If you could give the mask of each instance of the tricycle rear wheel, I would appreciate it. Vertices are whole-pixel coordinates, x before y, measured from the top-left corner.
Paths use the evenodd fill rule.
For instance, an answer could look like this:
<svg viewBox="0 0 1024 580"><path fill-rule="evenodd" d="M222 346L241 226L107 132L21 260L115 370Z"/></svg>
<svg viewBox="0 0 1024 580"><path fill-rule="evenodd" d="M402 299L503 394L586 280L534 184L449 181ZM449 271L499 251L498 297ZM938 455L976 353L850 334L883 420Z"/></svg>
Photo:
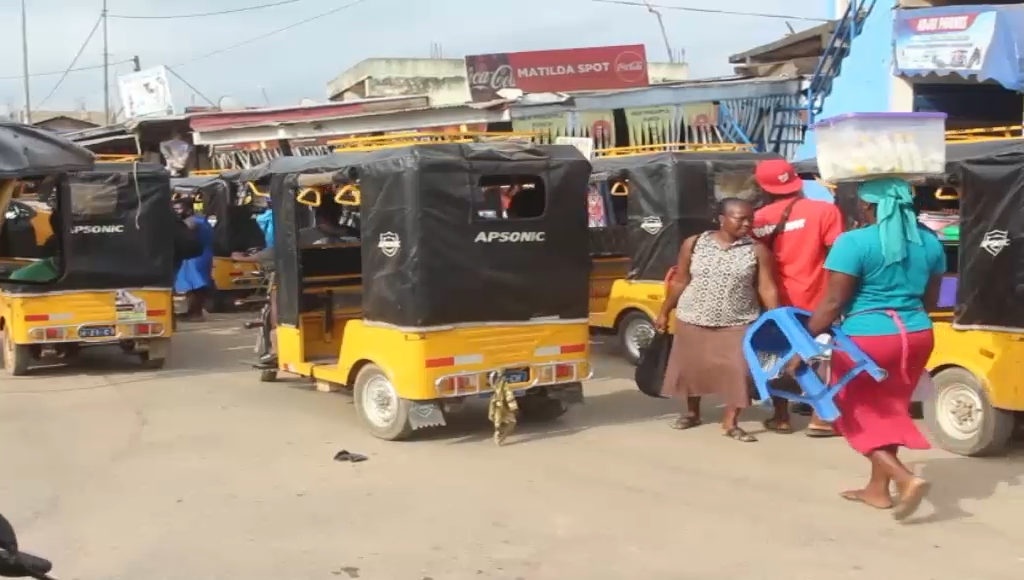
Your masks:
<svg viewBox="0 0 1024 580"><path fill-rule="evenodd" d="M10 326L5 326L2 334L3 352L3 366L11 376L24 376L28 374L30 364L32 360L31 346L16 344L11 337Z"/></svg>
<svg viewBox="0 0 1024 580"><path fill-rule="evenodd" d="M366 364L357 374L354 386L354 402L357 413L364 426L373 436L390 441L396 441L408 438L413 430L409 417L411 403L399 396L396 389L382 369L375 364Z"/></svg>
<svg viewBox="0 0 1024 580"><path fill-rule="evenodd" d="M923 404L924 418L932 436L943 449L964 456L983 456L1001 453L1008 447L1014 429L1015 417L1013 413L993 406L984 387L974 374L960 367L952 367L936 373L933 378L934 390L929 393Z"/></svg>

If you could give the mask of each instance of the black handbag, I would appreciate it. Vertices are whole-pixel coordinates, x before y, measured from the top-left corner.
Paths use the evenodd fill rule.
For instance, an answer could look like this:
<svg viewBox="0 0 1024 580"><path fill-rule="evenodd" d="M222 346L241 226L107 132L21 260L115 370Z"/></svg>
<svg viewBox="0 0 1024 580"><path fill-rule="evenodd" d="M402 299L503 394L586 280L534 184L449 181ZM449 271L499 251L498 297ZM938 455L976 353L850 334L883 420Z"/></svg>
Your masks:
<svg viewBox="0 0 1024 580"><path fill-rule="evenodd" d="M672 334L660 332L654 335L650 343L642 349L634 375L635 381L640 391L646 395L657 398L665 398L661 394L673 338Z"/></svg>

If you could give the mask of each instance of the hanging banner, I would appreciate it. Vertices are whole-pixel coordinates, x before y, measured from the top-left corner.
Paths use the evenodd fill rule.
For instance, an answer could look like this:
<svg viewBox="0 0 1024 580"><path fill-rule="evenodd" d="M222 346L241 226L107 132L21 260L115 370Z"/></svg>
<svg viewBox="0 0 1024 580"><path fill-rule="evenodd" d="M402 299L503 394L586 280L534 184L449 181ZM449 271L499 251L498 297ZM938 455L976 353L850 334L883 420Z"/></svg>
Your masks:
<svg viewBox="0 0 1024 580"><path fill-rule="evenodd" d="M579 128L578 135L584 137L590 137L594 143L594 148L598 150L611 148L615 146L615 128L613 110L603 111L581 111L577 113L577 124Z"/></svg>
<svg viewBox="0 0 1024 580"><path fill-rule="evenodd" d="M678 140L679 129L676 114L676 106L655 107L628 109L624 110L629 128L630 146L637 146L672 143Z"/></svg>
<svg viewBox="0 0 1024 580"><path fill-rule="evenodd" d="M684 132L681 141L703 143L716 141L718 109L714 102L685 104L680 107L681 111L680 115Z"/></svg>
<svg viewBox="0 0 1024 580"><path fill-rule="evenodd" d="M521 132L536 134L536 142L542 144L553 144L558 137L569 135L569 123L567 114L554 114L548 115L518 119L512 121L514 132Z"/></svg>
<svg viewBox="0 0 1024 580"><path fill-rule="evenodd" d="M965 78L975 74L980 82L991 79L1012 90L1024 90L1024 77L1018 55L1024 47L1024 5L990 6L954 6L896 11L895 25L894 62L897 73L912 76L934 74L940 76L955 74Z"/></svg>

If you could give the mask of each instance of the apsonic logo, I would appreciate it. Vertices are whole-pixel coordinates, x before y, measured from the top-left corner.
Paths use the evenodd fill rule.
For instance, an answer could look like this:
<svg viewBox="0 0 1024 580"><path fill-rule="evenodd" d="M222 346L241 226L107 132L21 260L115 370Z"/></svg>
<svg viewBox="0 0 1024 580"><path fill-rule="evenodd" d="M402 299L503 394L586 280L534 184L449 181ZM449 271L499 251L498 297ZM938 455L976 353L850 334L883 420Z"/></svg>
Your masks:
<svg viewBox="0 0 1024 580"><path fill-rule="evenodd" d="M994 230L986 233L980 245L982 249L986 251L994 257L998 255L1003 250L1010 245L1011 242L1009 238L1008 231L1000 230Z"/></svg>
<svg viewBox="0 0 1024 580"><path fill-rule="evenodd" d="M546 232L479 232L476 236L474 242L479 243L491 243L495 242L502 243L521 243L544 242L546 237Z"/></svg>
<svg viewBox="0 0 1024 580"><path fill-rule="evenodd" d="M640 228L649 234L654 235L658 233L662 230L663 226L662 220L656 216L645 217L641 222Z"/></svg>
<svg viewBox="0 0 1024 580"><path fill-rule="evenodd" d="M395 232L386 232L380 234L379 238L378 247L386 257L394 257L400 251L401 245L400 237Z"/></svg>
<svg viewBox="0 0 1024 580"><path fill-rule="evenodd" d="M80 225L72 227L70 234L74 235L77 234L97 234L120 233L124 232L124 225Z"/></svg>

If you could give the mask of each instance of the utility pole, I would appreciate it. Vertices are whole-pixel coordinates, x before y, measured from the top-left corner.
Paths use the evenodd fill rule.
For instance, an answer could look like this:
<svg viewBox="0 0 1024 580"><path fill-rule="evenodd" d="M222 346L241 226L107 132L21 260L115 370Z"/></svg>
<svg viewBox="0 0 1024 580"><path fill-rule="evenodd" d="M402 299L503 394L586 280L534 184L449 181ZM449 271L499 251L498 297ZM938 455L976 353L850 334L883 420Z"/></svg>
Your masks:
<svg viewBox="0 0 1024 580"><path fill-rule="evenodd" d="M21 0L22 12L21 25L22 31L23 65L24 88L25 104L25 117L24 121L27 125L32 123L30 90L28 46L27 29L26 0Z"/></svg>
<svg viewBox="0 0 1024 580"><path fill-rule="evenodd" d="M108 125L111 123L110 115L109 74L109 57L108 34L108 19L107 0L103 0L102 13L101 13L103 32L103 41L104 103L105 120Z"/></svg>

